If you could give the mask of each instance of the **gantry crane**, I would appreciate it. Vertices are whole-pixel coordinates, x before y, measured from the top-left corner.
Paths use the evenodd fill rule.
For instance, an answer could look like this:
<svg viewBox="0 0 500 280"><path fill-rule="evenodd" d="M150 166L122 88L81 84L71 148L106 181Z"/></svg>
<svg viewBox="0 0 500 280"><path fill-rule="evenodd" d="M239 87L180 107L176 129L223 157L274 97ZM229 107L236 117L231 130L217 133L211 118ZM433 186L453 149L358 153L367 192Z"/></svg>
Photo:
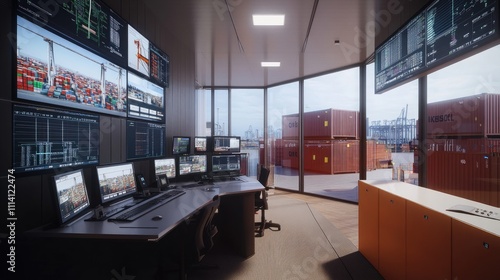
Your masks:
<svg viewBox="0 0 500 280"><path fill-rule="evenodd" d="M135 45L136 43L137 49L137 55L136 53L137 59L137 64L136 69L139 70L140 61L141 63L142 61L145 65L144 69L145 68L149 73L149 59L146 57L142 55L141 49L141 45L140 40L134 40Z"/></svg>

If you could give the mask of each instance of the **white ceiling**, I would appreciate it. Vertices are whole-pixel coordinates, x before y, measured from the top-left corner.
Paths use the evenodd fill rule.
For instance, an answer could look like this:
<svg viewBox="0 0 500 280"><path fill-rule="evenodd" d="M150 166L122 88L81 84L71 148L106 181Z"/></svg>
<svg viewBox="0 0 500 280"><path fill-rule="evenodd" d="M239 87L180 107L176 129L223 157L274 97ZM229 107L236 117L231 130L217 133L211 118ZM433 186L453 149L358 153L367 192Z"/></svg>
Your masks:
<svg viewBox="0 0 500 280"><path fill-rule="evenodd" d="M374 51L374 38L365 35L364 30L369 22L373 22L374 18L375 0L184 0L180 1L146 0L145 2L162 22L163 26L172 27L171 32L195 52L196 81L201 86L262 87L349 66L365 61ZM254 13L269 14L285 14L285 25L269 27L252 26L252 17ZM281 67L265 69L260 66L260 61L281 61ZM340 40L340 45L335 45L334 40Z"/></svg>

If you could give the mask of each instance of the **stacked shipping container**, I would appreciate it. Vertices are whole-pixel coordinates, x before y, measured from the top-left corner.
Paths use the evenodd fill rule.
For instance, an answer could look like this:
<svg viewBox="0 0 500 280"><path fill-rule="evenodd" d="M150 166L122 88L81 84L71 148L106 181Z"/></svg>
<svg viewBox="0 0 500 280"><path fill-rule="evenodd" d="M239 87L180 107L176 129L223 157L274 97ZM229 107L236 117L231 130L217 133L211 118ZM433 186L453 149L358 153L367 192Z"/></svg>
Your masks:
<svg viewBox="0 0 500 280"><path fill-rule="evenodd" d="M428 104L427 135L427 183L428 187L437 190L484 203L495 206L500 206L500 173L498 172L500 148L500 94L494 94L484 93L482 94L433 103Z"/></svg>

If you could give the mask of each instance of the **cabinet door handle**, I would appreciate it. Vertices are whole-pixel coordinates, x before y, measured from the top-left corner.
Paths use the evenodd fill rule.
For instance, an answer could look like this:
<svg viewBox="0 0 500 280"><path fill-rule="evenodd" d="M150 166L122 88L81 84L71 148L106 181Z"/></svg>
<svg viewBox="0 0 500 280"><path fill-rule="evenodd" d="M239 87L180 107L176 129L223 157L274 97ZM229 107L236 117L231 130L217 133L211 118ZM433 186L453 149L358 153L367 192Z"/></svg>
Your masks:
<svg viewBox="0 0 500 280"><path fill-rule="evenodd" d="M428 220L429 218L429 216L427 215L423 215L424 220Z"/></svg>
<svg viewBox="0 0 500 280"><path fill-rule="evenodd" d="M394 200L390 199L389 203L390 202L392 205L394 202Z"/></svg>
<svg viewBox="0 0 500 280"><path fill-rule="evenodd" d="M485 242L483 242L483 247L487 249L489 249L489 243Z"/></svg>

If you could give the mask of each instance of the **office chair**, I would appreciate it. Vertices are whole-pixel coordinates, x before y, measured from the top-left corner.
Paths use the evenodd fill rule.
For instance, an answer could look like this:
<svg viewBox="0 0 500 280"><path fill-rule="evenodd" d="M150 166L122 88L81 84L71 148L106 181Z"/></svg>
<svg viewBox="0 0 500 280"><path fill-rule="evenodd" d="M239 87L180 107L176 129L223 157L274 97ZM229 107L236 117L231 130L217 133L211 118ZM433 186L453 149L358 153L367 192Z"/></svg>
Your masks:
<svg viewBox="0 0 500 280"><path fill-rule="evenodd" d="M181 279L186 279L188 270L201 269L214 269L218 267L215 265L211 266L207 265L203 266L199 264L207 253L214 247L213 237L218 233L217 227L212 222L216 212L220 204L219 196L216 195L210 203L201 209L197 215L186 224L186 234L183 242L180 259L180 267Z"/></svg>
<svg viewBox="0 0 500 280"><path fill-rule="evenodd" d="M267 197L267 191L270 189L267 185L268 179L270 174L270 170L262 165L261 164L260 171L258 181L266 188L261 192L255 192L255 211L261 211L261 221L255 223L256 231L256 236L260 237L264 236L264 230L268 229L276 231L279 231L281 228L280 224L270 221L266 221L265 212L268 208Z"/></svg>

